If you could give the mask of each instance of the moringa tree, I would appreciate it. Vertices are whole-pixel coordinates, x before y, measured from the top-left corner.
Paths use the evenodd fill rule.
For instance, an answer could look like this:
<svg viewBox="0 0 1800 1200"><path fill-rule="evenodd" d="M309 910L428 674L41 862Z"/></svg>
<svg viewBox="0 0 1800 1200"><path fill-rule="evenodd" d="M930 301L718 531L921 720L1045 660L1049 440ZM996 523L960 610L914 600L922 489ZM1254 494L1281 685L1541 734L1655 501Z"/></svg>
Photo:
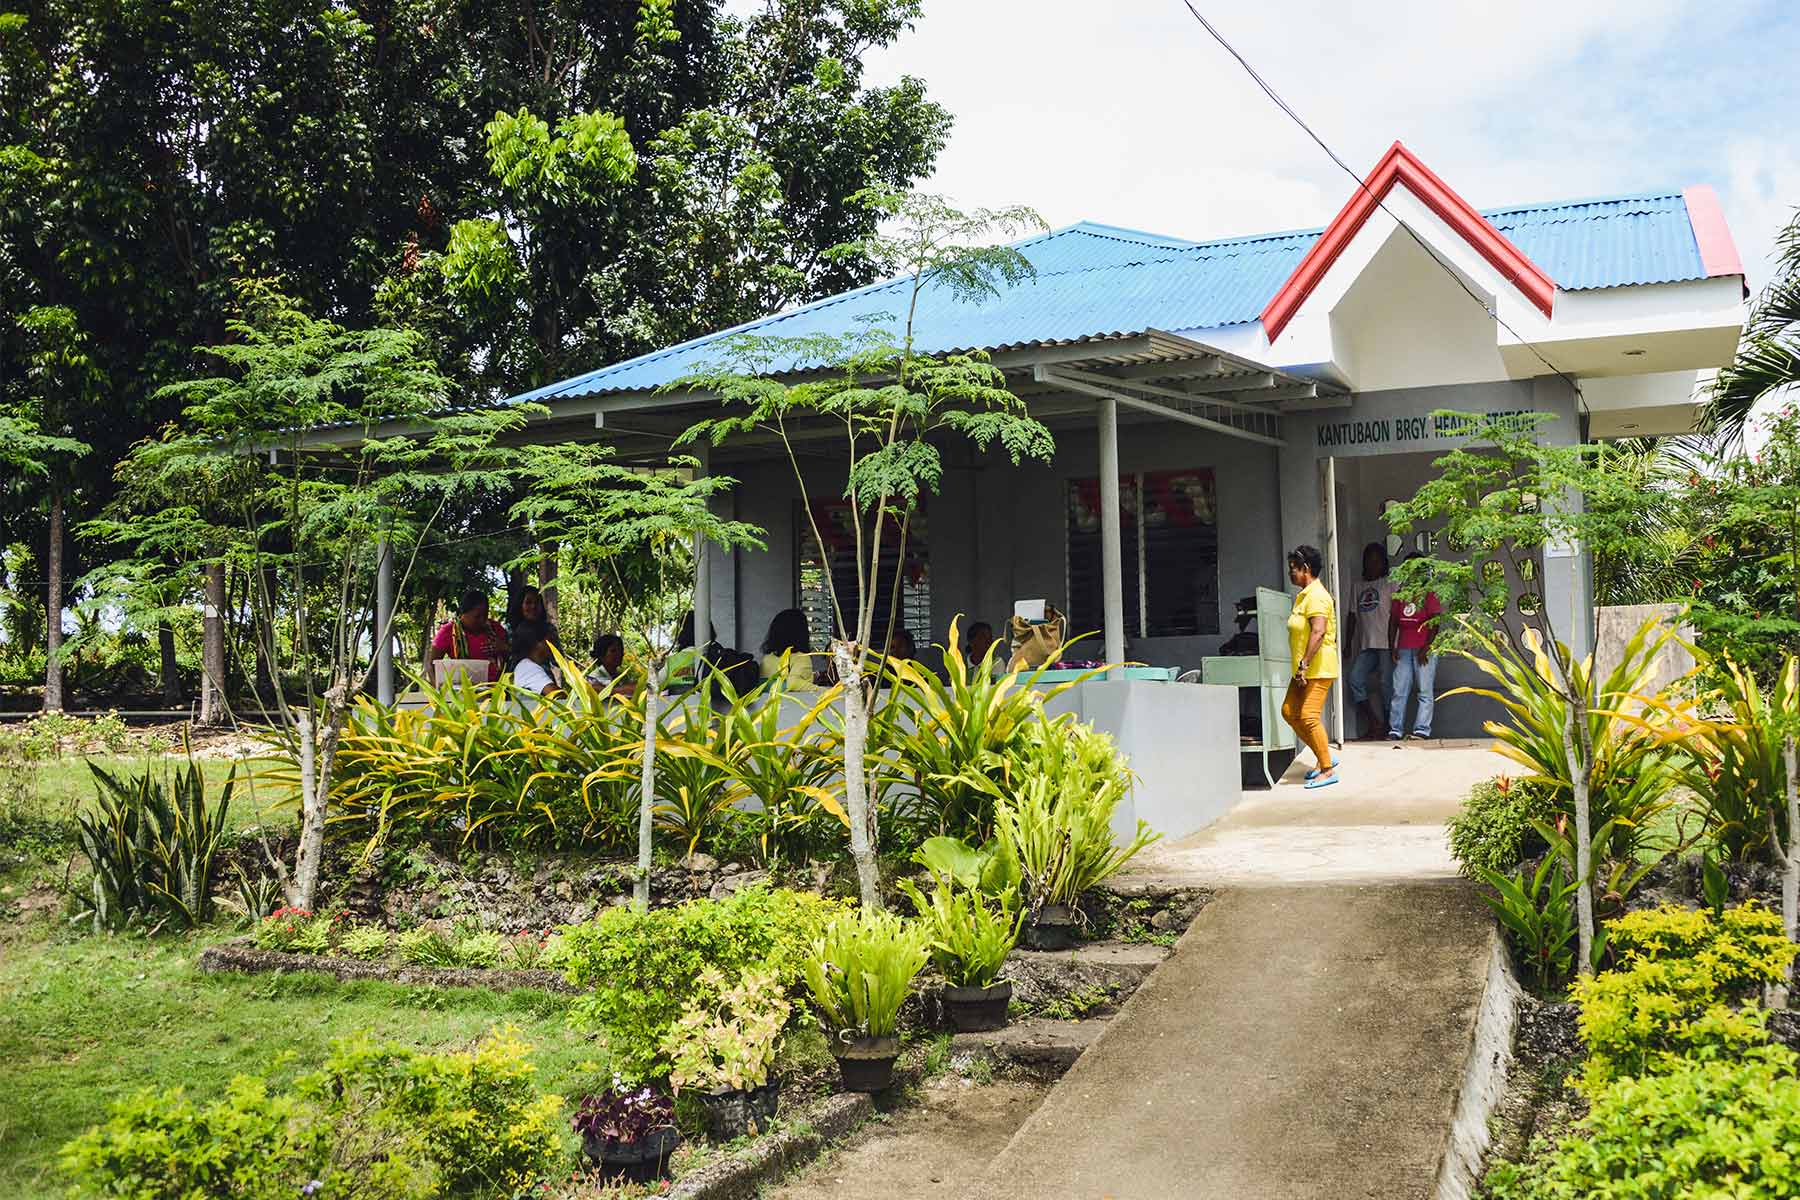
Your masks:
<svg viewBox="0 0 1800 1200"><path fill-rule="evenodd" d="M770 436L782 447L794 476L815 543L823 552L831 544L821 533L813 500L828 487L795 449L800 425L823 425L847 469L839 494L850 505L856 592L841 595L832 570L822 572L835 626L830 652L843 688L845 806L862 903L870 909L881 905L876 857L879 830L865 760L873 688L874 624L883 599L882 552L891 523L902 559L910 521L924 495L936 492L942 477L941 445L958 439L982 450L998 444L1016 464L1026 457L1049 460L1055 447L1050 432L1034 418L984 353L932 356L916 352L914 330L920 299L929 290L974 303L1032 275L1030 262L1014 247L978 244L980 239L1043 226L1028 208L960 212L937 198L878 191L863 198L889 217L888 231L836 247L833 254L875 262L905 281L898 333L872 330L832 337L784 338L741 336L727 343L723 362L670 386L719 395L727 414L694 425L681 441L705 439L716 445L747 434ZM818 376L787 384L775 376L798 368L819 369ZM887 605L891 633L900 581L896 571Z"/></svg>
<svg viewBox="0 0 1800 1200"><path fill-rule="evenodd" d="M1593 659L1578 658L1556 632L1589 618L1580 611L1552 613L1539 592L1531 593L1538 603L1521 603L1518 582L1538 578L1537 557L1549 549L1587 550L1599 558L1631 553L1642 527L1634 516L1644 501L1628 473L1610 469L1604 447L1593 445L1545 445L1537 431L1544 417L1485 416L1447 411L1432 415L1462 422L1464 443L1433 463L1435 473L1411 499L1388 510L1387 520L1396 534L1434 529L1436 552L1408 560L1395 571L1399 592L1412 598L1436 591L1448 620L1460 617L1493 634L1490 644L1523 663L1541 663L1539 672L1563 706L1562 746L1572 798L1578 875L1577 912L1580 971L1593 971L1594 917L1591 801L1594 761L1590 717L1596 705ZM1502 572L1485 571L1485 562L1502 562ZM1443 629L1454 645L1456 629Z"/></svg>
<svg viewBox="0 0 1800 1200"><path fill-rule="evenodd" d="M625 601L622 610L629 629L637 636L645 669L637 867L633 901L641 912L648 910L654 812L657 739L668 661L674 649L673 629L692 596L695 556L707 546L764 548L759 527L718 516L711 501L734 485L731 477L692 473L698 460L676 457L661 469L641 470L612 461L610 448L589 442L527 448L529 492L512 507L513 518L530 522L540 537L563 546L562 577L609 587ZM704 632L696 632L696 648L705 646ZM696 671L704 671L704 661L696 657Z"/></svg>
<svg viewBox="0 0 1800 1200"><path fill-rule="evenodd" d="M385 329L353 330L308 315L265 282L242 287L242 312L230 322L232 341L209 350L221 373L169 387L184 415L162 438L141 444L133 453L133 474L156 495L250 467L249 478L178 505L149 506L119 517L108 532L139 557L146 580L173 569L164 550L183 535L211 555L230 555L246 565L260 638L284 624L293 630L287 656L300 687L295 697L276 687L273 710L299 768L300 839L292 871L279 864L289 905L311 908L318 890L336 749L353 704L373 671L372 647L392 635L391 625L371 629L379 548L385 538L395 549L399 590L447 504L473 495L504 492L513 485L519 454L497 443L539 409L459 412L415 333ZM289 609L280 613L264 565L286 577ZM331 600L315 609L313 598L323 590ZM262 648L275 661L276 646Z"/></svg>

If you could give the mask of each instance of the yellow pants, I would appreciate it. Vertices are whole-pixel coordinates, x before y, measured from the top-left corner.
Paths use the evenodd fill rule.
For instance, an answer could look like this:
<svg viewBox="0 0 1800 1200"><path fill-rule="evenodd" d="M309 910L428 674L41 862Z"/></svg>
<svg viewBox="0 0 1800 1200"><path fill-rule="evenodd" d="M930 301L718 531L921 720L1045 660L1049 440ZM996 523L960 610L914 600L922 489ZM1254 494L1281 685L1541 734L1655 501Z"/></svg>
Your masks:
<svg viewBox="0 0 1800 1200"><path fill-rule="evenodd" d="M1295 732L1300 741L1311 750L1321 771L1330 766L1332 762L1327 736L1321 718L1323 707L1334 679L1329 678L1310 678L1303 683L1291 679L1281 711L1282 717Z"/></svg>

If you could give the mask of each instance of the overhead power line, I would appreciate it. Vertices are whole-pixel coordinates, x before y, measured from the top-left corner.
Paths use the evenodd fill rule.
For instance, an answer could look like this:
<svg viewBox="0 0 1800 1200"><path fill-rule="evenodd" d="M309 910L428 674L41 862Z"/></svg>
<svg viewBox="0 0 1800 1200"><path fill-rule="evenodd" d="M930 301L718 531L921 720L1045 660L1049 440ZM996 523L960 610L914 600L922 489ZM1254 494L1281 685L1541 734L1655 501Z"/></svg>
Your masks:
<svg viewBox="0 0 1800 1200"><path fill-rule="evenodd" d="M1584 412L1590 411L1579 383L1550 360L1533 342L1519 334L1486 299L1470 287L1466 280L1370 189L1367 183L1299 114L1201 12L1191 0L1183 0L1183 4L1194 18L1225 51L1230 54L1274 105L1291 120L1385 213L1407 232L1417 245L1489 316L1521 344L1527 347L1544 366L1570 386Z"/></svg>

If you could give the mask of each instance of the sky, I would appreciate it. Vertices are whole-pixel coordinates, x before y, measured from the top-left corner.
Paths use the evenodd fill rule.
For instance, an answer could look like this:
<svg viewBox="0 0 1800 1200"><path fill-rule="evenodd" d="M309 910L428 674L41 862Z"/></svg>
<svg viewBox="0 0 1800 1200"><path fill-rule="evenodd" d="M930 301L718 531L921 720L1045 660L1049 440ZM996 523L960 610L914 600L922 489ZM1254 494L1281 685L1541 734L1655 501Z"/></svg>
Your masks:
<svg viewBox="0 0 1800 1200"><path fill-rule="evenodd" d="M1716 187L1754 289L1768 280L1773 236L1800 203L1800 8L1793 0L1514 0L1498 5L1457 0L1194 0L1197 7L1350 166L1364 174L1398 138L1477 208L1708 185ZM916 30L868 59L867 83L918 75L956 118L950 141L926 187L966 207L1029 204L1054 227L1086 219L1200 240L1324 225L1355 186L1308 136L1269 101L1178 0L927 0Z"/></svg>

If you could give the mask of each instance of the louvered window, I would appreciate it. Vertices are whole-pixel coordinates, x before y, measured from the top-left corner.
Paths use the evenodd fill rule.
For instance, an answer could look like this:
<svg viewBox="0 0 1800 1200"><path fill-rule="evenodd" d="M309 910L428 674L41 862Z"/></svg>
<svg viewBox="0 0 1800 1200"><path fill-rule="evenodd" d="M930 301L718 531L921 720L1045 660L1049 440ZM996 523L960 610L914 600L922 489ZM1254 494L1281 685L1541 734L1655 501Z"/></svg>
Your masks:
<svg viewBox="0 0 1800 1200"><path fill-rule="evenodd" d="M855 527L852 507L845 500L814 502L813 516L827 545L822 555L802 507L796 503L795 518L799 531L798 592L816 647L823 649L836 635L836 620L824 576L828 569L847 623L854 623L858 597ZM900 626L908 629L921 649L932 639L927 515L922 505L907 526L903 561L901 555L899 519L889 516L883 532L872 640L878 649L884 640L893 599L896 573L900 572ZM863 517L864 531L873 531L872 513Z"/></svg>
<svg viewBox="0 0 1800 1200"><path fill-rule="evenodd" d="M1216 492L1211 469L1149 472L1123 476L1120 483L1122 586L1127 637L1189 636L1218 633L1218 553ZM1068 486L1067 530L1069 619L1072 633L1100 632L1103 624L1099 480L1071 480Z"/></svg>

